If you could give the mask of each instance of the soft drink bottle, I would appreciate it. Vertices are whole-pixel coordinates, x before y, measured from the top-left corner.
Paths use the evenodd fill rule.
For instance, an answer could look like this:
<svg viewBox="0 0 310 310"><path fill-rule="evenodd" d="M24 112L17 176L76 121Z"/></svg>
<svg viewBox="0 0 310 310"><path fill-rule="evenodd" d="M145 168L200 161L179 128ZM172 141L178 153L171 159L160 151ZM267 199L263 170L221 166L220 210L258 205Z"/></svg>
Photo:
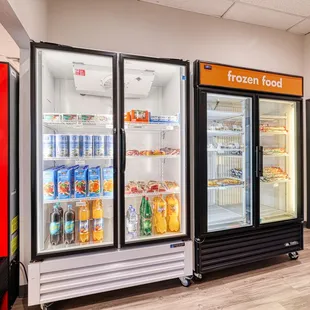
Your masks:
<svg viewBox="0 0 310 310"><path fill-rule="evenodd" d="M144 236L152 235L152 211L148 198L143 197L141 202L140 211L140 216L141 220L140 221L140 233L143 237Z"/></svg>
<svg viewBox="0 0 310 310"><path fill-rule="evenodd" d="M83 243L89 242L89 207L87 203L85 202L81 202L83 203L77 203L80 205L79 210L79 240L82 244Z"/></svg>
<svg viewBox="0 0 310 310"><path fill-rule="evenodd" d="M167 205L164 199L160 196L156 197L154 197L153 202L154 222L154 226L156 233L161 234L166 233L167 231L167 218L166 220L167 214Z"/></svg>
<svg viewBox="0 0 310 310"><path fill-rule="evenodd" d="M53 211L50 215L50 228L49 226L50 232L50 241L52 245L58 245L60 241L60 214L58 209L56 205L54 205L53 210Z"/></svg>
<svg viewBox="0 0 310 310"><path fill-rule="evenodd" d="M100 199L96 199L93 203L93 207L92 211L93 217L93 241L103 241L104 235L103 226L104 228L103 209L102 200Z"/></svg>
<svg viewBox="0 0 310 310"><path fill-rule="evenodd" d="M60 203L56 203L56 205L58 209L60 216L60 235L62 238L63 234L63 216L64 214L63 209L60 205Z"/></svg>
<svg viewBox="0 0 310 310"><path fill-rule="evenodd" d="M67 244L71 244L75 242L75 213L72 209L72 205L68 205L68 210L65 212L64 217L64 243Z"/></svg>
<svg viewBox="0 0 310 310"><path fill-rule="evenodd" d="M179 212L179 202L177 198L176 198L174 194L170 195L168 195L166 196L167 208L167 214L168 230L172 232L178 232L180 228Z"/></svg>
<svg viewBox="0 0 310 310"><path fill-rule="evenodd" d="M137 217L137 215L136 208L131 205L130 205L126 213L126 221L127 233L129 238L132 239L137 237L138 215Z"/></svg>

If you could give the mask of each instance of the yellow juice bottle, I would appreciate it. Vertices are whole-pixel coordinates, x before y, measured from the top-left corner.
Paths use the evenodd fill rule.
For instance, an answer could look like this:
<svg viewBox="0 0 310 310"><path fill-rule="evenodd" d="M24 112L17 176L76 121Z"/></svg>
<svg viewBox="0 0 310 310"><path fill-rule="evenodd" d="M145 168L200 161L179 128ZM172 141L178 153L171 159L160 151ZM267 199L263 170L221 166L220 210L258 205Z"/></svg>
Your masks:
<svg viewBox="0 0 310 310"><path fill-rule="evenodd" d="M168 230L171 232L178 232L180 229L179 210L179 202L177 198L176 198L174 194L170 195L168 195L166 196L167 208L167 214Z"/></svg>
<svg viewBox="0 0 310 310"><path fill-rule="evenodd" d="M89 220L90 214L89 207L87 202L81 202L76 204L79 206L79 240L82 244L83 243L89 242L89 236L90 238L89 229Z"/></svg>
<svg viewBox="0 0 310 310"><path fill-rule="evenodd" d="M98 241L103 241L104 237L104 233L103 229L104 225L104 222L103 215L104 217L102 200L101 199L97 199L95 200L94 200L92 209L93 219L93 234L92 232L93 237L93 241L100 242Z"/></svg>
<svg viewBox="0 0 310 310"><path fill-rule="evenodd" d="M158 234L162 234L167 232L167 222L166 218L167 214L167 206L165 200L160 196L158 196L153 198L153 210L154 228L156 233Z"/></svg>

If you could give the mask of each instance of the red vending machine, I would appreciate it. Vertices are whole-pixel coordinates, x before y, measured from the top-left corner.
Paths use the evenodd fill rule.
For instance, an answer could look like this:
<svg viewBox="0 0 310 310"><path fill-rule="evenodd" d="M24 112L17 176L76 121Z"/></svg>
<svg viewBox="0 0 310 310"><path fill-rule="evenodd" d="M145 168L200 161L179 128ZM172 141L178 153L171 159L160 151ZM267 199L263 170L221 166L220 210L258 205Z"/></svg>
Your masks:
<svg viewBox="0 0 310 310"><path fill-rule="evenodd" d="M19 208L18 151L18 136L19 128L18 124L19 120L18 113L19 92L18 88L19 84L19 76L15 69L11 67L9 63L2 63L0 65L0 193L1 197L0 210L0 310L5 310L10 309L18 295L19 281L19 253L18 226L19 220L18 218Z"/></svg>

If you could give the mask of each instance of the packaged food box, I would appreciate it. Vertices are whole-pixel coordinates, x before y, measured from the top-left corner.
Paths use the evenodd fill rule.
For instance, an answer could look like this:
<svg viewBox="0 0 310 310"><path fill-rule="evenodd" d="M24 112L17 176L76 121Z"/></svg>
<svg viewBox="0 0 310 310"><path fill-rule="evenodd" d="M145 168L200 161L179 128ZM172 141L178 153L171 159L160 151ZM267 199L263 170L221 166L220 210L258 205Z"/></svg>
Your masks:
<svg viewBox="0 0 310 310"><path fill-rule="evenodd" d="M62 115L62 119L64 123L76 123L78 120L78 115L76 114L63 113Z"/></svg>
<svg viewBox="0 0 310 310"><path fill-rule="evenodd" d="M57 171L60 169L64 168L64 166L60 166L58 167L54 167L46 169L43 172L43 194L44 200L53 200L57 198Z"/></svg>
<svg viewBox="0 0 310 310"><path fill-rule="evenodd" d="M145 110L131 110L131 122L149 122L149 112Z"/></svg>
<svg viewBox="0 0 310 310"><path fill-rule="evenodd" d="M62 115L59 113L43 113L43 122L48 123L61 123L62 119Z"/></svg>
<svg viewBox="0 0 310 310"><path fill-rule="evenodd" d="M100 157L105 156L105 136L103 135L94 135L93 138L93 145L94 149L93 152L95 157Z"/></svg>
<svg viewBox="0 0 310 310"><path fill-rule="evenodd" d="M59 134L55 135L56 157L62 158L67 157L69 157L69 135L66 135Z"/></svg>
<svg viewBox="0 0 310 310"><path fill-rule="evenodd" d="M80 156L80 136L78 135L69 135L69 157L71 158L75 158Z"/></svg>
<svg viewBox="0 0 310 310"><path fill-rule="evenodd" d="M57 172L57 187L58 199L67 199L71 198L74 194L74 170L78 168L80 166L76 165L75 166L59 169Z"/></svg>
<svg viewBox="0 0 310 310"><path fill-rule="evenodd" d="M91 197L98 197L100 196L101 184L101 170L100 166L96 166L98 167L93 167L88 169L88 196Z"/></svg>
<svg viewBox="0 0 310 310"><path fill-rule="evenodd" d="M113 116L110 114L97 114L97 122L102 123L107 123L111 124L113 121Z"/></svg>
<svg viewBox="0 0 310 310"><path fill-rule="evenodd" d="M103 196L113 196L113 167L104 167L106 168L102 168L102 172L103 188Z"/></svg>
<svg viewBox="0 0 310 310"><path fill-rule="evenodd" d="M92 157L93 155L93 136L91 135L81 135L80 138L80 156L83 157Z"/></svg>
<svg viewBox="0 0 310 310"><path fill-rule="evenodd" d="M96 114L79 114L78 117L78 121L82 123L95 123L97 119L96 116Z"/></svg>
<svg viewBox="0 0 310 310"><path fill-rule="evenodd" d="M56 152L55 147L55 135L51 134L43 134L43 157L46 158L51 158L55 157Z"/></svg>
<svg viewBox="0 0 310 310"><path fill-rule="evenodd" d="M130 112L126 112L124 115L124 121L126 122L130 122L131 120L131 113Z"/></svg>
<svg viewBox="0 0 310 310"><path fill-rule="evenodd" d="M83 198L87 196L87 185L88 169L88 165L87 165L83 167L81 166L74 170L74 197L77 198Z"/></svg>
<svg viewBox="0 0 310 310"><path fill-rule="evenodd" d="M105 156L113 156L113 135L106 135L104 138L104 142Z"/></svg>

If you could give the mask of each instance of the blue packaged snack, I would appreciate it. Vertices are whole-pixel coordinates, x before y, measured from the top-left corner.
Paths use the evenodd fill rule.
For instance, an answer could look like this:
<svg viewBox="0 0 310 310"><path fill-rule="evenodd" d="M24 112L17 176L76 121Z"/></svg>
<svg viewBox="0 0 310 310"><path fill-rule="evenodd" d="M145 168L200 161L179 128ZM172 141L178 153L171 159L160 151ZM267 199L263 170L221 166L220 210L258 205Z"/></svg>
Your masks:
<svg viewBox="0 0 310 310"><path fill-rule="evenodd" d="M56 199L58 195L57 190L57 171L60 169L64 168L64 166L61 166L57 167L52 167L47 169L43 171L43 196L44 200L52 200Z"/></svg>
<svg viewBox="0 0 310 310"><path fill-rule="evenodd" d="M104 167L106 168L102 168L103 192L103 196L107 196L112 197L113 195L113 167Z"/></svg>
<svg viewBox="0 0 310 310"><path fill-rule="evenodd" d="M97 135L93 136L94 154L95 157L100 157L105 156L105 136L103 135Z"/></svg>
<svg viewBox="0 0 310 310"><path fill-rule="evenodd" d="M80 136L80 153L82 157L92 157L93 155L93 136L91 135L84 135Z"/></svg>
<svg viewBox="0 0 310 310"><path fill-rule="evenodd" d="M57 134L56 136L55 134L56 143L55 141L56 149L56 157L61 158L65 157L69 157L69 136L67 135Z"/></svg>
<svg viewBox="0 0 310 310"><path fill-rule="evenodd" d="M59 169L57 172L57 185L58 199L67 199L72 197L74 192L73 188L74 186L74 170L78 168L78 165L70 167Z"/></svg>
<svg viewBox="0 0 310 310"><path fill-rule="evenodd" d="M105 156L113 156L113 135L106 135L104 138L104 140Z"/></svg>
<svg viewBox="0 0 310 310"><path fill-rule="evenodd" d="M77 198L85 198L87 195L87 185L88 169L88 165L87 165L83 167L81 167L81 166L74 170L74 197Z"/></svg>
<svg viewBox="0 0 310 310"><path fill-rule="evenodd" d="M88 196L91 197L98 197L100 196L101 184L101 170L100 166L96 166L98 167L93 167L88 169Z"/></svg>
<svg viewBox="0 0 310 310"><path fill-rule="evenodd" d="M78 135L69 135L69 157L72 158L79 157L80 155L80 136Z"/></svg>
<svg viewBox="0 0 310 310"><path fill-rule="evenodd" d="M51 158L55 157L55 135L51 134L43 134L43 157L46 158Z"/></svg>

